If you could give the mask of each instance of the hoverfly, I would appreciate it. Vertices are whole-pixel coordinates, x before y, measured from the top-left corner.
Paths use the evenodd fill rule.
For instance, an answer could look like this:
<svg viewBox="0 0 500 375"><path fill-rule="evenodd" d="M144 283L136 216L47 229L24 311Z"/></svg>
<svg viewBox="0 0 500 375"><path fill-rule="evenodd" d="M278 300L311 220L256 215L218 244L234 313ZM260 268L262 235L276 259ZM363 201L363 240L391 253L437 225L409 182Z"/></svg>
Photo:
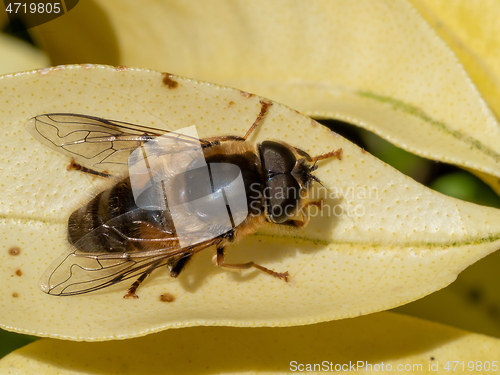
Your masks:
<svg viewBox="0 0 500 375"><path fill-rule="evenodd" d="M238 264L227 264L224 259L224 250L227 245L269 223L299 228L308 224L308 216L302 214L301 209L309 205L320 205L320 201L306 202L304 198L313 181L320 181L312 174L317 168L316 161L332 157L341 158L342 149L313 157L302 150L280 141L267 140L256 145L246 141L265 116L272 102L260 101L261 109L253 124L244 136L231 135L200 139L175 132L80 114L64 113L43 114L32 118L25 126L32 136L46 146L72 158L70 168L114 180L112 187L100 192L84 205L71 214L68 221L68 239L71 249L55 261L42 276L41 286L46 293L60 296L75 295L95 291L129 279L136 278L124 298L137 298L136 289L154 269L168 265L171 277L177 277L196 252L215 245L214 265L238 270L254 268L288 282L288 272L276 272L253 262ZM134 190L136 175L130 171L130 157L139 151L143 164L152 164L154 159L139 150L160 138L167 139L171 146L157 146L161 154L173 154L172 149L198 143L207 167L222 166L217 180L212 176L205 185L196 177L201 168L189 168L188 172L179 175L165 204L140 205ZM229 211L230 228L191 242L182 241L170 199L188 201L218 192L229 209L228 202L234 201L234 194L242 194L247 201L239 210L246 214L237 219L238 213ZM210 230L224 219L219 211L214 213L209 207L197 206L184 217L188 235ZM153 183L155 170L148 175L140 175L147 196L160 189L159 183ZM230 186L239 175L243 182L236 190ZM273 194L278 190L287 191L286 195ZM192 225L193 219L200 225ZM255 195L254 191L266 193ZM238 168L225 168L230 165Z"/></svg>

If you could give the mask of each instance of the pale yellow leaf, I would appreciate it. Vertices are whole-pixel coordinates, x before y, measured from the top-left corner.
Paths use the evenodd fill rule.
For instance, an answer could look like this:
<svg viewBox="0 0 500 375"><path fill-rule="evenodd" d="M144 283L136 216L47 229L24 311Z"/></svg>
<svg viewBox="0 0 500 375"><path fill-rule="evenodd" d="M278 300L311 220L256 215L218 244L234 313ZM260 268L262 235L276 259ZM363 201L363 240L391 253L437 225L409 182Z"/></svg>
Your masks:
<svg viewBox="0 0 500 375"><path fill-rule="evenodd" d="M498 20L500 16L500 3L496 0L473 1L461 0L411 0L412 3L457 56L487 102L498 118L500 117L500 66L498 62L500 58L500 24Z"/></svg>
<svg viewBox="0 0 500 375"><path fill-rule="evenodd" d="M118 48L115 32L110 24L109 17L94 0L87 1L79 1L77 5L66 14L40 26L30 29L35 39L43 48L51 59L53 65L72 63L91 63L120 65L120 52Z"/></svg>
<svg viewBox="0 0 500 375"><path fill-rule="evenodd" d="M500 252L497 251L469 267L460 274L455 282L443 289L423 298L395 309L394 311L437 322L473 332L480 333L495 337L500 338L500 322L499 318L500 308L500 295L498 291L500 284L500 275L497 271L500 263Z"/></svg>
<svg viewBox="0 0 500 375"><path fill-rule="evenodd" d="M490 0L475 2L458 0L452 1L441 1L411 0L412 3L458 57L486 101L498 118L500 117L500 66L498 62L500 55L500 24L497 20L500 16L500 3L495 0ZM492 176L483 172L470 170L486 182L498 193L500 192L500 185L498 181L498 175Z"/></svg>
<svg viewBox="0 0 500 375"><path fill-rule="evenodd" d="M40 277L49 264L66 250L67 217L78 207L88 201L91 193L107 182L67 169L69 158L50 150L31 138L23 126L32 116L52 112L73 112L168 129L176 129L195 124L201 137L223 134L244 135L260 111L259 97L233 89L152 71L84 65L63 67L1 77L0 82L0 125L4 135L0 141L0 157L2 250L0 254L1 278L5 281L0 292L0 324L7 329L32 334L77 340L100 340L138 336L168 328L199 325L258 326L289 326L357 316L394 307L419 298L451 283L460 271L500 246L500 211L467 203L444 196L422 186L305 116L276 102L249 141L258 142L267 139L279 139L298 146L315 156L342 147L344 158L319 162L317 175L329 192L317 186L314 191L325 198L322 214L313 213L310 225L303 230L294 232L265 231L248 237L228 248L228 263L253 261L278 271L289 271L292 279L288 284L260 272L247 271L237 275L211 265L211 251L201 251L178 279L171 279L166 272L156 271L140 290L139 300L122 299L129 284L124 283L93 293L70 297L46 296L40 289ZM169 304L159 300L163 293L171 293L176 299ZM19 247L12 256L11 247Z"/></svg>
<svg viewBox="0 0 500 375"><path fill-rule="evenodd" d="M292 327L280 329L256 328L249 329L202 327L170 331L120 342L90 343L65 342L51 339L40 340L12 353L0 361L0 374L24 373L39 374L197 374L281 374L295 372L319 373L328 370L350 373L391 373L398 372L430 374L435 373L447 373L446 365L456 373L490 374L498 372L498 353L500 349L500 340L393 313L381 313L375 315L302 327Z"/></svg>
<svg viewBox="0 0 500 375"><path fill-rule="evenodd" d="M139 8L133 0L96 1L109 21L117 41L120 65L148 67L228 85L275 99L314 117L342 119L373 131L400 147L425 157L463 166L500 177L500 128L453 53L410 4L404 1L383 0L303 1L282 0L278 1L214 0L203 3L178 1L144 1ZM74 55L72 62L81 63L80 44L71 42L71 35L83 38L82 33L53 32L48 23L37 30L46 45L59 45L58 51L51 51L54 62L68 62L68 57ZM91 16L83 11L83 6L64 17L90 22ZM64 48L60 45L61 37L68 41ZM118 55L111 50L109 59ZM97 38L89 35L89 44Z"/></svg>
<svg viewBox="0 0 500 375"><path fill-rule="evenodd" d="M47 57L44 53L27 43L6 35L4 34L0 34L0 74L12 73L26 70L43 68L49 66L49 61Z"/></svg>

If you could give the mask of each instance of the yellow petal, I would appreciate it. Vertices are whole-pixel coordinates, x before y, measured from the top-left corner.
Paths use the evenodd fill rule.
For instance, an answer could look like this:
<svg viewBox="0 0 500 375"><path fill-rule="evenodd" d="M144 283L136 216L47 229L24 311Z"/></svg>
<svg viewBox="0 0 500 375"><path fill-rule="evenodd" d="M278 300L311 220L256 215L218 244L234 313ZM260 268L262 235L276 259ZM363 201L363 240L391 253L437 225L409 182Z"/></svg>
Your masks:
<svg viewBox="0 0 500 375"><path fill-rule="evenodd" d="M500 340L393 313L381 313L375 315L334 322L280 329L256 328L249 329L202 327L170 331L126 341L101 343L66 342L50 339L40 340L12 353L0 361L0 374L23 373L41 374L113 374L117 373L138 374L202 374L206 373L243 374L255 373L278 374L309 371L316 373L323 371L342 371L348 373L370 370L377 373L393 373L397 371L412 373L445 373L447 367L457 372L492 373L498 371L498 353L500 349Z"/></svg>
<svg viewBox="0 0 500 375"><path fill-rule="evenodd" d="M196 2L171 1L167 2L145 1L139 10L133 0L108 1L96 1L113 28L119 49L121 65L148 67L233 86L277 100L314 117L337 118L362 126L382 136L400 147L425 157L463 166L500 177L500 128L453 53L409 3L389 0L332 1L213 1L203 8ZM63 52L53 54L53 61L67 63L68 49L75 52L74 62L80 63L80 43L72 43L62 28L58 34L42 27L38 30L46 45L57 44L63 36L69 40ZM65 17L91 17L77 7Z"/></svg>
<svg viewBox="0 0 500 375"><path fill-rule="evenodd" d="M451 283L462 269L500 247L500 211L467 203L441 195L418 184L307 117L278 103L274 103L249 142L278 139L297 145L314 156L342 147L344 158L320 162L317 175L329 191L317 187L314 193L325 198L323 212L312 211L311 223L304 230L295 232L267 231L248 237L228 248L227 263L241 263L252 261L281 272L289 271L293 280L288 284L260 272L248 271L236 274L211 266L211 251L201 251L178 279L169 278L166 271L158 271L141 286L138 300L122 299L129 284L124 283L93 293L69 297L46 296L40 289L40 277L49 264L67 249L67 218L75 209L88 202L90 194L108 183L68 169L69 158L44 147L29 136L23 125L32 117L43 113L60 112L79 113L167 129L176 129L195 124L201 137L219 134L243 135L258 116L261 98L233 89L152 71L84 65L63 67L1 77L0 82L0 125L3 130L0 178L2 182L0 206L3 250L0 255L2 281L0 323L6 329L25 333L78 340L101 340L137 336L172 327L199 325L264 326L289 326L362 315L397 306L419 298ZM170 303L161 302L160 295L171 293L176 299Z"/></svg>

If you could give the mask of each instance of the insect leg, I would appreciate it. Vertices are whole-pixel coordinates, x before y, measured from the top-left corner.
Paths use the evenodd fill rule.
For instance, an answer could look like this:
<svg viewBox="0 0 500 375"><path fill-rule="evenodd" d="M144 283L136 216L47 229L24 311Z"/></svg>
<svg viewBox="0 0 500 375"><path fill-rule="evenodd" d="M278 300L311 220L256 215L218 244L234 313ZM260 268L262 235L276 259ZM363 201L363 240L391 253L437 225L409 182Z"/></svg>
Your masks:
<svg viewBox="0 0 500 375"><path fill-rule="evenodd" d="M261 105L261 110L258 116L250 128L247 132L244 137L231 135L212 137L210 138L206 138L203 140L209 142L206 144L202 147L208 147L219 144L220 142L229 141L246 141L246 140L257 126L266 114L268 109L272 104L272 102L260 101Z"/></svg>
<svg viewBox="0 0 500 375"><path fill-rule="evenodd" d="M251 134L255 129L257 126L261 121L267 112L269 107L274 103L267 101L260 100L261 108L261 109L259 114L254 122L243 138L244 138L245 141Z"/></svg>
<svg viewBox="0 0 500 375"><path fill-rule="evenodd" d="M161 261L157 261L150 265L150 267L146 269L146 271L142 274L139 277L131 286L128 291L128 293L122 298L135 298L133 299L139 298L136 294L137 289L146 278L146 277L150 275L152 271L156 268Z"/></svg>
<svg viewBox="0 0 500 375"><path fill-rule="evenodd" d="M225 252L223 247L217 247L217 256L216 254L215 265L223 267L233 269L244 269L255 268L261 271L278 278L287 282L288 282L289 275L288 272L280 273L274 271L254 263L255 262L251 262L240 264L228 264L224 262Z"/></svg>
<svg viewBox="0 0 500 375"><path fill-rule="evenodd" d="M184 257L180 259L176 262L172 264L172 267L170 271L170 276L176 278L181 272L187 264L191 259L192 257L192 253L191 255Z"/></svg>
<svg viewBox="0 0 500 375"><path fill-rule="evenodd" d="M71 159L70 163L67 168L67 170L76 170L93 175L104 178L108 178L112 176L113 175L104 172L100 172L90 169L79 164L74 161L74 159Z"/></svg>
<svg viewBox="0 0 500 375"><path fill-rule="evenodd" d="M342 149L340 149L323 154L315 157L311 157L308 153L298 148L294 147L295 151L301 156L302 156L309 162L314 162L332 157L337 157L340 161L342 158Z"/></svg>
<svg viewBox="0 0 500 375"><path fill-rule="evenodd" d="M281 225L292 226L297 228L301 228L306 227L309 221L309 215L304 213L303 210L311 206L315 206L319 208L321 210L323 202L322 200L318 200L320 201L315 201L306 203L299 211L301 218L300 220L295 219L287 220L282 223L278 224Z"/></svg>
<svg viewBox="0 0 500 375"><path fill-rule="evenodd" d="M326 159L329 158L334 157L340 160L342 160L342 149L337 149L339 150L331 151L330 152L314 157L313 157L311 161L313 160L316 162L320 160Z"/></svg>

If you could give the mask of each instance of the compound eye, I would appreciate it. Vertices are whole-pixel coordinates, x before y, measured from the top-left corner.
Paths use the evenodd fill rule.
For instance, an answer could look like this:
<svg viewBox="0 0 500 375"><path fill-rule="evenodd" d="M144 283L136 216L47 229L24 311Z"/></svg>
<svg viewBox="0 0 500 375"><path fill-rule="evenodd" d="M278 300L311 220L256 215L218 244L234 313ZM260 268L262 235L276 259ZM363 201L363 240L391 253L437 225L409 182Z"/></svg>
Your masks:
<svg viewBox="0 0 500 375"><path fill-rule="evenodd" d="M293 176L286 174L273 176L267 183L267 188L266 195L268 211L271 220L275 223L282 223L294 216L300 200L300 186Z"/></svg>
<svg viewBox="0 0 500 375"><path fill-rule="evenodd" d="M265 141L260 144L260 149L261 159L264 166L265 170L273 174L290 173L293 169L296 163L296 158L293 152L286 146L280 143L272 141Z"/></svg>

